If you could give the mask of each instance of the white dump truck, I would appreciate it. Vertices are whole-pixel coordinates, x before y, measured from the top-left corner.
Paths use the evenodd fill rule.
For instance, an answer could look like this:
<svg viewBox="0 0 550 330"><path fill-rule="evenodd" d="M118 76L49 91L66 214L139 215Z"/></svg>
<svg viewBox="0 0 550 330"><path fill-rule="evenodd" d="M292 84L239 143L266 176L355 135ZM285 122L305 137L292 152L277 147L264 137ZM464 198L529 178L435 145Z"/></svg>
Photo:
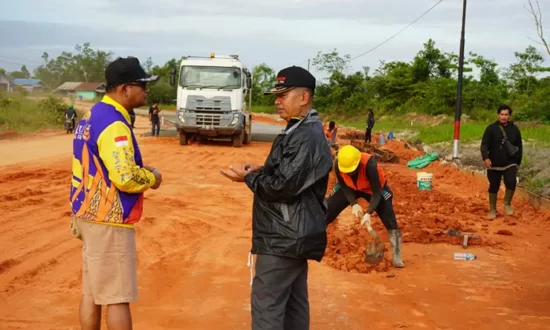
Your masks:
<svg viewBox="0 0 550 330"><path fill-rule="evenodd" d="M221 56L211 53L209 57L189 56L183 58L179 66L179 73L172 69L170 79L172 85L177 84L177 110L175 123L181 145L186 145L190 141L209 139L214 138L231 139L235 148L251 142L251 99L252 77L250 72L236 55ZM249 102L248 107L246 103L247 95Z"/></svg>

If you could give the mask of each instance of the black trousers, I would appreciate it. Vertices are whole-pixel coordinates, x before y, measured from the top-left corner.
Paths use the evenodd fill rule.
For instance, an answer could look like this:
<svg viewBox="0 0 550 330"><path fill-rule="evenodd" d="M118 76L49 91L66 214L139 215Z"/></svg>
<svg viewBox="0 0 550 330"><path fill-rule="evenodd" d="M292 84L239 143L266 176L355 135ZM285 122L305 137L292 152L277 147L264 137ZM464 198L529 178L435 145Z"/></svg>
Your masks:
<svg viewBox="0 0 550 330"><path fill-rule="evenodd" d="M308 264L306 259L295 259L261 254L256 257L255 275L252 283L251 302L252 330L309 330L310 318L307 281L308 271Z"/></svg>
<svg viewBox="0 0 550 330"><path fill-rule="evenodd" d="M160 130L160 120L158 119L153 119L152 122L152 135L155 136L159 136Z"/></svg>
<svg viewBox="0 0 550 330"><path fill-rule="evenodd" d="M487 177L489 181L489 190L488 188L489 193L498 193L501 183L502 178L504 177L504 182L506 189L511 190L515 190L517 181L516 180L517 171L518 167L513 166L503 171L493 170L487 170Z"/></svg>
<svg viewBox="0 0 550 330"><path fill-rule="evenodd" d="M365 142L366 142L370 143L371 141L372 127L369 127L369 125L366 129L365 138Z"/></svg>
<svg viewBox="0 0 550 330"><path fill-rule="evenodd" d="M390 188L386 185L383 190L381 199L375 211L381 219L386 229L388 230L399 229L393 207L393 193ZM339 184L336 184L328 200L328 208L326 220L327 226L334 221L339 214L347 207L350 205L342 190L339 186ZM370 202L372 195L359 191L354 191L356 199L363 198Z"/></svg>

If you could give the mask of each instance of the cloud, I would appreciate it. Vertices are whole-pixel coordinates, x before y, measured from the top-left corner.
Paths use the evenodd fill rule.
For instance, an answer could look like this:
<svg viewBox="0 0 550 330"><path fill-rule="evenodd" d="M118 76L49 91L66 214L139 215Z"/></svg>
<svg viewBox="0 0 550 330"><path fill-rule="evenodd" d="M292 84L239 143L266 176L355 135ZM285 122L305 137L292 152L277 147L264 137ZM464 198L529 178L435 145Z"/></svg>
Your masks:
<svg viewBox="0 0 550 330"><path fill-rule="evenodd" d="M437 4L439 0L301 0L277 2L270 0L226 0L222 1L214 0L157 0L154 5L148 0L103 0L95 2L94 6L100 13L115 12L126 17L139 16L137 17L166 18L177 17L186 18L200 16L207 17L234 17L254 19L262 19L269 18L289 21L326 20L354 20L363 24L373 24L396 25L408 23L432 6ZM521 6L517 0L485 0L481 1L470 1L467 8L468 21L473 24L482 24L490 19L515 18L526 13L518 10ZM462 10L462 1L443 1L431 12L423 18L423 22L428 23L440 22L444 24L450 20L460 23ZM284 30L284 25L279 27Z"/></svg>
<svg viewBox="0 0 550 330"><path fill-rule="evenodd" d="M58 55L63 51L74 52L75 45L90 42L92 48L113 51L116 56L136 56L142 61L151 56L154 62L161 65L171 58L179 58L185 55L202 55L206 56L212 52L219 54L239 54L242 60L250 67L265 62L276 69L287 65L296 64L293 59L303 59L316 52L316 47L290 41L281 42L263 38L238 37L226 38L222 36L215 36L194 31L181 32L177 31L166 33L147 32L130 34L122 31L81 26L49 23L10 21L0 21L0 67L4 66L2 61L12 63L16 62L21 64L12 64L18 69L23 63L35 67L42 63L41 56L43 52L48 52L52 58ZM294 57L288 57L288 47L299 50Z"/></svg>
<svg viewBox="0 0 550 330"><path fill-rule="evenodd" d="M42 49L54 55L63 51L72 51L75 45L89 41L93 48L112 50L119 56L134 55L142 59L151 56L156 64L182 55L215 53L238 54L250 66L264 62L275 68L293 64L304 65L320 51L328 51L336 47L341 54L358 55L379 44L404 27L439 0L291 0L280 2L257 0L226 0L222 3L211 0L159 0L155 3L143 0L28 0L6 3L0 15L0 19L25 20L17 22L0 23L0 64L3 56L17 57L39 63ZM514 60L514 51L523 51L531 42L528 37L536 38L535 27L521 0L484 0L469 2L467 10L466 53L473 51L505 65ZM444 0L432 11L416 23L376 50L353 61L352 68L359 71L365 65L376 67L380 60L399 60L410 61L428 39L432 38L443 51L458 53L462 7L461 0Z"/></svg>

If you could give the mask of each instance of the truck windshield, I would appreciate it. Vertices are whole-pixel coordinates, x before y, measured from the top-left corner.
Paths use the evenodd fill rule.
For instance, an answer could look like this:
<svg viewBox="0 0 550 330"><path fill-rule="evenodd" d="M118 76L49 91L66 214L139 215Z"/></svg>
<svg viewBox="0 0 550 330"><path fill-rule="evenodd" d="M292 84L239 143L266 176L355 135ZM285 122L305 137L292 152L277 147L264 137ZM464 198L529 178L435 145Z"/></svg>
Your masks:
<svg viewBox="0 0 550 330"><path fill-rule="evenodd" d="M208 88L215 89L225 88L232 89L237 89L241 88L241 72L240 68L230 67L194 66L184 66L181 68L180 81L180 86L183 87Z"/></svg>

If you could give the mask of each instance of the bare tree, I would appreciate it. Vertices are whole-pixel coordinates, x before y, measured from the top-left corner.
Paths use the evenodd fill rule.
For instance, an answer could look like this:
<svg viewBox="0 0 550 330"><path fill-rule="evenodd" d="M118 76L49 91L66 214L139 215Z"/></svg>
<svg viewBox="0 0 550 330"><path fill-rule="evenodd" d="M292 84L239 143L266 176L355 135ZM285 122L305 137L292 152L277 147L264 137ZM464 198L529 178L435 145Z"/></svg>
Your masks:
<svg viewBox="0 0 550 330"><path fill-rule="evenodd" d="M528 8L526 5L526 8L532 16L534 20L536 27L537 33L539 37L542 42L536 42L539 44L543 45L550 56L550 47L546 40L544 36L543 29L542 16L542 12L540 8L540 5L538 0L532 1L534 0L528 0ZM532 3L535 2L536 6Z"/></svg>

